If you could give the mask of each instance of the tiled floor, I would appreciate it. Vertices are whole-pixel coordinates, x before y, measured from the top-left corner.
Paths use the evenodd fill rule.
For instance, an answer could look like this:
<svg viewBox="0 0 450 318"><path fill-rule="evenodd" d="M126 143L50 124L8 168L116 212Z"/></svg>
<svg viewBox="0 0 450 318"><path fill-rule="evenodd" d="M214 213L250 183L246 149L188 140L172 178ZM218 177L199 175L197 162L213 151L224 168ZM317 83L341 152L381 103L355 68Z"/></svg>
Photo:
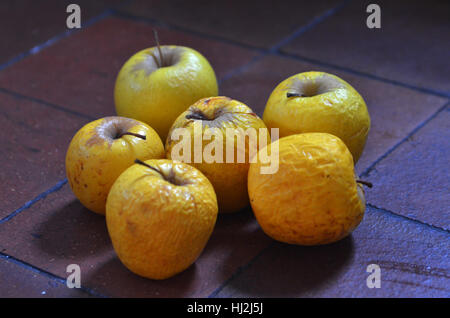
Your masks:
<svg viewBox="0 0 450 318"><path fill-rule="evenodd" d="M1 193L0 224L0 297L262 297L450 297L450 265L448 253L450 247L449 114L450 81L448 4L444 1L432 1L432 5L422 5L422 1L378 1L382 8L382 29L370 30L365 27L367 1L289 1L279 5L263 1L201 2L196 6L184 1L78 1L82 9L83 29L69 32L65 28L65 2L47 0L40 8L31 1L7 1L0 4L0 33L3 39L0 52ZM115 256L106 229L104 218L86 210L72 194L65 179L64 156L71 137L85 123L96 118L114 114L112 94L115 77L123 62L136 51L153 45L152 28L157 28L161 42L193 47L205 55L213 66L220 81L220 93L243 101L261 115L270 92L280 81L293 74L309 70L320 70L336 74L351 83L366 99L373 122L366 149L356 170L375 186L367 191L367 208L364 220L351 236L335 244L318 247L290 246L273 241L262 232L249 209L234 215L220 215L211 239L197 262L186 271L166 281L153 281L141 278L128 271ZM70 289L65 286L68 264L80 264L82 275L82 289ZM381 266L381 289L368 289L366 267L373 263Z"/></svg>

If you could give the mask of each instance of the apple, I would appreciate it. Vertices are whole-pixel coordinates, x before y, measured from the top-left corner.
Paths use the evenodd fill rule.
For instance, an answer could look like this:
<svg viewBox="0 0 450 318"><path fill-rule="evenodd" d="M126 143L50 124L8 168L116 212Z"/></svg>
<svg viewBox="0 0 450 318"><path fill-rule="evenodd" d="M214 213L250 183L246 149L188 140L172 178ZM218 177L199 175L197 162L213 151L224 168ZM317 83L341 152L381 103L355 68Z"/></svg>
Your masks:
<svg viewBox="0 0 450 318"><path fill-rule="evenodd" d="M145 122L155 129L162 139L165 140L168 132L175 119L192 104L203 97L214 96L218 95L218 86L214 70L204 56L197 51L188 47L171 45L158 46L139 51L126 61L118 74L115 85L114 96L116 111L118 115L136 119Z"/></svg>
<svg viewBox="0 0 450 318"><path fill-rule="evenodd" d="M156 158L164 158L165 154L163 144L157 133L148 125L137 120L115 116L98 119L91 122L82 127L75 135L71 141L66 154L66 173L71 189L75 195L85 207L97 213L104 215L107 196L112 185L118 176L127 168L133 164L136 157L144 160Z"/></svg>
<svg viewBox="0 0 450 318"><path fill-rule="evenodd" d="M204 175L192 166L182 163L176 163L170 160L148 160L144 162L137 159L136 163L123 172L113 185L108 196L106 208L106 220L108 231L114 248L119 258L126 267L138 275L152 279L166 279L186 269L199 257L211 235L217 218L218 209L216 196L212 185Z"/></svg>
<svg viewBox="0 0 450 318"><path fill-rule="evenodd" d="M344 143L336 136L326 133L302 133L281 138L271 144L270 148L278 148L279 170L273 174L260 174L261 167L264 163L251 163L248 178L248 189L253 212L258 223L266 234L276 240L290 244L309 245L327 244L338 241L351 233L362 220L366 206L362 184L372 187L369 182L358 180L355 173L352 155Z"/></svg>
<svg viewBox="0 0 450 318"><path fill-rule="evenodd" d="M270 143L270 135L264 122L246 105L236 100L222 96L200 99L179 116L173 124L166 141L166 154L167 158L191 164L205 174L213 185L217 195L220 213L227 213L236 212L249 205L247 189L247 176L250 162L259 146ZM250 143L250 136L254 136L255 141ZM252 134L245 135L247 132L255 132Z"/></svg>
<svg viewBox="0 0 450 318"><path fill-rule="evenodd" d="M353 156L354 164L359 160L364 148L370 127L370 117L364 100L358 92L348 83L334 75L322 72L307 72L292 76L280 83L272 92L267 102L263 115L263 119L268 128L279 127L279 136L283 137L294 134L313 132L320 132L332 134L343 140Z"/></svg>

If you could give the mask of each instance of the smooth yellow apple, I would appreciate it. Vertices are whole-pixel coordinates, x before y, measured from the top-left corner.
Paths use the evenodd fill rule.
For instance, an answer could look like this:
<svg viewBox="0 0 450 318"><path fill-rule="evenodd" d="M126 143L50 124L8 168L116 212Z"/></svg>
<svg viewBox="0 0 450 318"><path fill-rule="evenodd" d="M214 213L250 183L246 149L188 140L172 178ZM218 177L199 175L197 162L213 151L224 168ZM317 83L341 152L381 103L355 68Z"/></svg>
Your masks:
<svg viewBox="0 0 450 318"><path fill-rule="evenodd" d="M358 161L363 151L370 127L370 117L364 100L358 92L348 83L334 75L322 72L307 72L292 76L280 83L271 94L264 110L263 119L268 128L279 128L279 137L308 132L321 132L333 134L343 140L353 156L354 164Z"/></svg>
<svg viewBox="0 0 450 318"><path fill-rule="evenodd" d="M218 201L220 213L228 213L238 211L249 205L247 189L247 176L253 149L259 149L261 143L264 139L264 145L270 143L270 135L263 121L245 104L227 97L219 96L199 100L177 118L170 131L166 143L166 157L189 163L204 173L214 186ZM252 148L249 139L245 134L249 129L254 131L255 141ZM227 149L234 149L232 153ZM187 135L181 134L187 131Z"/></svg>
<svg viewBox="0 0 450 318"><path fill-rule="evenodd" d="M168 132L175 119L192 104L203 97L216 96L218 92L218 85L214 71L210 64L204 56L195 50L187 47L179 46L161 46L160 50L156 47L145 49L135 54L124 64L119 73L116 81L114 95L117 115L136 119L146 123L156 130L162 140L165 140Z"/></svg>
<svg viewBox="0 0 450 318"><path fill-rule="evenodd" d="M144 162L139 161L121 174L112 187L107 200L106 211L106 219L108 231L114 248L119 258L126 267L136 274L153 279L163 279L168 278L186 269L197 259L204 248L213 230L217 217L218 209L216 196L213 187L206 177L198 170L191 166L183 163L176 163L170 160L148 160Z"/></svg>
<svg viewBox="0 0 450 318"><path fill-rule="evenodd" d="M128 118L113 116L96 120L85 125L73 137L66 154L66 173L72 191L84 206L93 211L100 214L105 214L105 208L107 196L112 185L118 176L127 168L131 166L136 158L144 160L156 158L164 158L165 154L163 144L157 133L147 124Z"/></svg>

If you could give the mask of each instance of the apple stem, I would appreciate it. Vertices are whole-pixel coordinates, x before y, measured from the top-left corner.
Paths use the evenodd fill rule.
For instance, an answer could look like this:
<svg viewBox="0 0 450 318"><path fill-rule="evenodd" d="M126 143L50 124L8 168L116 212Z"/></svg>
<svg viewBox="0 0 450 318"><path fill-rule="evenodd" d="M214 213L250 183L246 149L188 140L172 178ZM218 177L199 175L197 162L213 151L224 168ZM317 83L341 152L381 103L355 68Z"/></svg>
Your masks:
<svg viewBox="0 0 450 318"><path fill-rule="evenodd" d="M296 93L289 93L288 91L287 96L287 98L294 97L305 97L305 95Z"/></svg>
<svg viewBox="0 0 450 318"><path fill-rule="evenodd" d="M144 135L139 134L130 132L124 132L117 136L117 139L120 138L125 135L129 135L134 136L140 138L144 140L146 140L146 136Z"/></svg>
<svg viewBox="0 0 450 318"><path fill-rule="evenodd" d="M207 117L204 113L199 110L186 115L185 118L187 119L200 120L211 121L215 119L219 116L225 114L229 114L233 115L237 114L250 115L256 117L258 115L253 112L226 112L222 113L219 115L215 114L214 118L211 119Z"/></svg>
<svg viewBox="0 0 450 318"><path fill-rule="evenodd" d="M364 185L370 188L374 187L372 186L374 185L370 182L358 179L357 178L356 182Z"/></svg>
<svg viewBox="0 0 450 318"><path fill-rule="evenodd" d="M176 183L178 182L177 181L175 177L175 172L174 174L173 167L170 171L170 172L169 176L164 175L160 170L138 159L135 159L134 163L142 165L153 170L158 173L167 181L175 185L180 185Z"/></svg>
<svg viewBox="0 0 450 318"><path fill-rule="evenodd" d="M164 59L160 45L159 40L158 34L156 30L157 29L153 29L154 37L156 42L160 57L160 67L162 67L166 64L164 64Z"/></svg>
<svg viewBox="0 0 450 318"><path fill-rule="evenodd" d="M159 173L160 175L161 173L162 172L158 169L154 167L153 167L146 163L138 159L135 159L134 163L135 162L137 164L139 164L151 169Z"/></svg>
<svg viewBox="0 0 450 318"><path fill-rule="evenodd" d="M153 52L149 52L150 56L151 55L155 62L158 67L161 68L160 62L159 61L156 57Z"/></svg>

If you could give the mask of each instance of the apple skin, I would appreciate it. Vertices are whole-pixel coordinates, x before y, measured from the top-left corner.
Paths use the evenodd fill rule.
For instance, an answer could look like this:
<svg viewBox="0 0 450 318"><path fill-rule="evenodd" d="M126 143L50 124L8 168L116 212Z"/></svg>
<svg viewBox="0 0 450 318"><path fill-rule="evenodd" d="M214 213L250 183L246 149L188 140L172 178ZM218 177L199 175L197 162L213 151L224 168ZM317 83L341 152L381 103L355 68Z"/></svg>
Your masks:
<svg viewBox="0 0 450 318"><path fill-rule="evenodd" d="M203 97L218 96L218 85L214 71L210 64L204 56L195 50L187 47L179 46L160 46L165 67L160 67L160 55L157 47L145 49L136 53L124 64L119 73L116 80L114 92L116 111L118 115L136 119L144 122L153 127L164 141L168 132L175 119L192 104Z"/></svg>
<svg viewBox="0 0 450 318"><path fill-rule="evenodd" d="M223 162L216 162L208 163L203 160L199 163L191 162L190 164L201 171L211 182L214 187L216 193L219 206L219 213L230 213L237 212L249 205L249 201L247 187L247 178L249 166L248 153L248 144L245 145L245 163L240 163L236 162L232 163L226 163L226 150L227 144L232 143L230 147L234 147L235 160L237 151L235 141L226 139L226 129L242 129L253 128L257 130L258 134L258 150L260 143L260 138L259 129L266 129L266 133L267 139L264 144L270 144L270 135L264 122L246 105L236 100L223 96L218 96L199 100L177 118L170 131L166 143L166 157L172 159L172 150L178 143L182 143L184 139L179 140L172 140L172 132L178 128L187 128L190 132L192 149L191 150L191 158L194 158L194 122L202 122L202 133L204 134L207 129L213 127L221 130L223 138ZM203 114L208 120L188 119L192 114ZM212 141L203 139L202 150Z"/></svg>
<svg viewBox="0 0 450 318"><path fill-rule="evenodd" d="M199 257L210 237L214 228L218 212L217 200L213 187L207 178L191 165L164 160L148 160L143 163L153 168L138 164L132 165L120 175L112 187L107 200L107 207L106 220L108 230L114 249L122 263L134 273L147 278L161 280L173 276L189 267Z"/></svg>
<svg viewBox="0 0 450 318"><path fill-rule="evenodd" d="M279 128L279 138L295 134L313 132L320 132L332 134L342 139L352 154L355 164L358 160L364 149L370 127L370 117L364 100L358 92L348 83L334 75L322 72L305 72L290 77L279 84L272 92L267 102L263 115L263 119L268 128ZM287 93L299 94L304 96L287 97Z"/></svg>
<svg viewBox="0 0 450 318"><path fill-rule="evenodd" d="M85 207L94 212L104 215L107 196L112 185L119 175L127 168L133 164L136 158L143 160L165 157L163 144L157 133L148 125L133 119L115 116L98 119L91 122L82 127L75 135L71 141L66 154L66 173L71 189L75 195ZM138 137L127 135L114 139L117 135L124 132L130 132L146 136L145 140Z"/></svg>
<svg viewBox="0 0 450 318"><path fill-rule="evenodd" d="M336 136L325 133L302 133L281 138L270 145L278 148L279 170L274 174L260 174L261 167L264 163L259 162L250 164L248 180L248 189L253 212L258 223L266 234L275 240L289 244L308 245L319 245L333 243L345 237L353 231L363 219L365 208L364 191L361 184L357 182L352 155L343 142Z"/></svg>

